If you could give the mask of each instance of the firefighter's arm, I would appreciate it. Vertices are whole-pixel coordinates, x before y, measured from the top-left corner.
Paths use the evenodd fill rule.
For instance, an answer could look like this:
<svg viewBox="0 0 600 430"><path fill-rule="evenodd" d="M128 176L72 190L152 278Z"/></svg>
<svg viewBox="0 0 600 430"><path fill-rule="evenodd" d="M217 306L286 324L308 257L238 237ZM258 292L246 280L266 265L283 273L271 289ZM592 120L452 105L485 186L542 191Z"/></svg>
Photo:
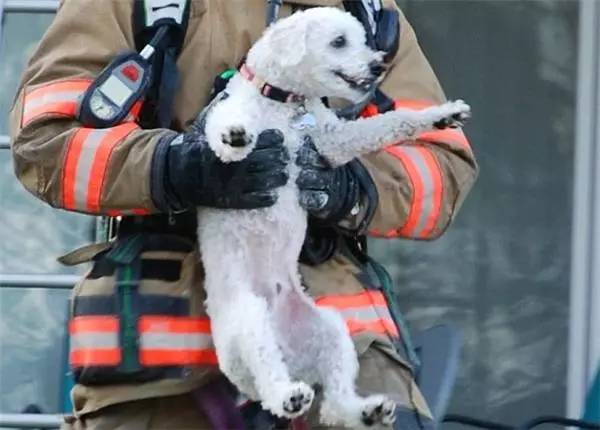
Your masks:
<svg viewBox="0 0 600 430"><path fill-rule="evenodd" d="M122 123L112 128L98 129L86 128L75 119L79 99L100 71L120 52L134 48L131 19L133 1L65 0L33 55L25 71L10 117L13 159L17 177L29 191L52 206L93 214L149 213L156 210L150 194L150 187L153 153L158 142L176 134L168 130L141 130L134 121L134 112Z"/></svg>
<svg viewBox="0 0 600 430"><path fill-rule="evenodd" d="M461 129L446 129L422 134L414 141L399 143L377 153L369 154L360 160L370 174L378 193L378 201L375 213L369 224L369 233L375 236L432 239L438 237L449 225L477 177L477 164L468 141ZM400 11L401 36L398 51L392 66L381 87L388 96L394 99L396 107L416 109L443 102L445 98L439 83L421 50L411 26ZM370 107L364 115L377 114ZM387 2L389 7L394 2Z"/></svg>
<svg viewBox="0 0 600 430"><path fill-rule="evenodd" d="M128 214L144 215L155 212L178 211L200 206L241 209L271 206L276 198L274 190L288 181L285 169L287 156L282 135L269 131L260 134L255 150L241 163L222 163L209 147L201 130L191 130L183 134L164 129L141 130L135 121L136 109L118 126L100 129L85 128L76 118L79 100L93 80L116 55L134 47L132 24L132 1L65 0L25 71L22 84L11 113L12 148L16 174L28 190L53 206L86 213L115 215Z"/></svg>

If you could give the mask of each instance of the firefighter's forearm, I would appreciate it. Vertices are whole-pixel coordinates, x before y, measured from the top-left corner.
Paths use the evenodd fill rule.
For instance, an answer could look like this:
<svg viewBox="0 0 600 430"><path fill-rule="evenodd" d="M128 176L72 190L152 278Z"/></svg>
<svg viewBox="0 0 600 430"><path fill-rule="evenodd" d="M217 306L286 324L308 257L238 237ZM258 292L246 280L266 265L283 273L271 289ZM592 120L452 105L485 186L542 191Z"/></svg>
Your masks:
<svg viewBox="0 0 600 430"><path fill-rule="evenodd" d="M135 123L125 123L109 129L87 129L69 121L50 120L20 130L13 139L13 157L16 175L24 186L34 195L55 207L96 215L145 214L156 211L150 195L151 157L156 142L161 135L170 132L161 130L140 130Z"/></svg>
<svg viewBox="0 0 600 430"><path fill-rule="evenodd" d="M364 163L371 172L376 169L378 173L373 175L380 196L378 206L369 229L373 236L390 238L433 239L439 237L450 224L472 186L477 176L477 166L469 149L459 150L455 148L451 149L445 145L423 141L415 141L393 146L382 152L365 157Z"/></svg>

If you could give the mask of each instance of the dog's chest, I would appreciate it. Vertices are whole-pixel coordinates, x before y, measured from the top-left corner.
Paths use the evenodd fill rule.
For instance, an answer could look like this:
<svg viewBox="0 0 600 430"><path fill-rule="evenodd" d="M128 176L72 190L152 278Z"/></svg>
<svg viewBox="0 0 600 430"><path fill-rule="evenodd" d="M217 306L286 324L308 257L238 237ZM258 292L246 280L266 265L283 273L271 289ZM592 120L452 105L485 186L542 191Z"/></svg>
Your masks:
<svg viewBox="0 0 600 430"><path fill-rule="evenodd" d="M271 101L267 102L263 101L257 107L257 111L256 121L260 124L259 129L262 131L270 129L276 129L282 132L284 136L284 144L292 156L300 147L302 143L303 137L306 133L306 130L301 130L299 126L302 121L303 113L299 107L295 105L288 105Z"/></svg>

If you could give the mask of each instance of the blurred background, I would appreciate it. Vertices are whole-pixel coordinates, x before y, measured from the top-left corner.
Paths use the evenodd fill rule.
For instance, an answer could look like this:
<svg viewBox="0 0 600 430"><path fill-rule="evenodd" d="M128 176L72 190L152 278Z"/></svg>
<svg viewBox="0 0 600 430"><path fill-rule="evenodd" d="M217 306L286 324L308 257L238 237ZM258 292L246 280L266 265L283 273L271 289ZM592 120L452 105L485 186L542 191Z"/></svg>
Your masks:
<svg viewBox="0 0 600 430"><path fill-rule="evenodd" d="M397 0L413 27L449 98L463 98L473 106L474 117L466 129L481 167L480 178L451 229L437 242L371 241L372 254L387 267L394 279L399 302L412 328L418 331L438 323L452 323L464 331L465 343L450 411L515 424L540 414L581 416L586 394L600 362L600 226L597 221L600 208L600 121L600 1L591 0ZM48 414L62 411L61 385L67 289L79 273L56 264L55 257L95 239L97 220L53 210L28 195L13 177L8 141L7 116L24 64L52 19L58 1L0 0L0 412L19 412L32 403Z"/></svg>

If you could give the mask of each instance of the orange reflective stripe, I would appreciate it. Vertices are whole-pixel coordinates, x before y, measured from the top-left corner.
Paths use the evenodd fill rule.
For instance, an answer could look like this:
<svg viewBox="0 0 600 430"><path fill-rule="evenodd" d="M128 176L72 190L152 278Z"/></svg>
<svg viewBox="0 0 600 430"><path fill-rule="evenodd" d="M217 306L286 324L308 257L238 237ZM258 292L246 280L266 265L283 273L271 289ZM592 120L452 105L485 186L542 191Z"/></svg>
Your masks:
<svg viewBox="0 0 600 430"><path fill-rule="evenodd" d="M138 325L140 333L160 332L171 333L195 333L210 334L210 320L206 318L174 317L164 316L141 316Z"/></svg>
<svg viewBox="0 0 600 430"><path fill-rule="evenodd" d="M69 330L70 334L73 334L85 332L118 332L119 328L119 321L117 316L104 315L106 316L77 316L71 319L69 323Z"/></svg>
<svg viewBox="0 0 600 430"><path fill-rule="evenodd" d="M57 115L72 118L76 116L80 100L91 84L94 81L90 79L71 79L48 84L31 89L26 89L23 106L22 126L23 127L42 115L49 114ZM143 105L143 99L133 105L125 121L132 121L136 120Z"/></svg>
<svg viewBox="0 0 600 430"><path fill-rule="evenodd" d="M440 218L443 195L443 179L441 167L437 159L432 152L425 148L421 148L421 154L426 162L428 171L433 183L433 190L430 196L424 196L424 198L430 199L430 206L427 207L428 211L424 215L422 229L418 228L418 234L420 238L427 238L431 236Z"/></svg>
<svg viewBox="0 0 600 430"><path fill-rule="evenodd" d="M104 182L106 169L108 165L109 158L115 146L131 132L139 128L137 124L129 122L109 129L103 137L94 157L90 175L89 176L87 196L87 207L88 211L96 213L100 210L100 205L102 186Z"/></svg>
<svg viewBox="0 0 600 430"><path fill-rule="evenodd" d="M67 209L71 209L76 207L75 196L75 188L78 162L83 148L83 144L93 130L91 129L78 129L71 137L67 145L67 151L63 169L63 177L62 181L63 187L63 207Z"/></svg>
<svg viewBox="0 0 600 430"><path fill-rule="evenodd" d="M424 193L424 187L422 178L409 153L399 146L395 146L387 149L388 152L396 156L402 163L409 179L413 193L412 200L407 219L404 225L401 229L402 233L410 232L414 229L418 221L420 208ZM385 234L386 237L393 237L398 234L397 230L394 230Z"/></svg>
<svg viewBox="0 0 600 430"><path fill-rule="evenodd" d="M446 128L446 129L427 132L421 134L416 138L427 142L438 143L453 143L462 146L470 148L470 145L468 140L461 129Z"/></svg>
<svg viewBox="0 0 600 430"><path fill-rule="evenodd" d="M407 174L413 193L408 215L404 225L398 229L393 229L382 234L378 232L370 232L376 236L392 237L403 236L403 237L426 238L431 236L439 219L443 195L443 180L441 168L435 156L428 148L421 146L398 145L386 148L386 151L400 160Z"/></svg>
<svg viewBox="0 0 600 430"><path fill-rule="evenodd" d="M75 92L85 92L92 82L92 79L73 79L63 81L55 82L33 88L27 91L26 98L29 102L42 99L52 94L74 91Z"/></svg>
<svg viewBox="0 0 600 430"><path fill-rule="evenodd" d="M217 355L212 341L210 319L204 318L157 316L141 316L138 322L139 342L139 356L140 364L147 367L160 366L177 366L196 365L218 366ZM107 366L117 366L121 361L121 352L119 346L119 322L117 316L77 316L70 323L71 343L70 360L72 367ZM358 294L325 296L319 297L316 301L318 306L332 307L338 310L344 318L348 330L351 335L367 332L395 337L399 337L399 333L389 312L385 298L381 292L368 290Z"/></svg>
<svg viewBox="0 0 600 430"><path fill-rule="evenodd" d="M121 360L121 352L119 348L112 348L108 349L81 349L70 351L69 360L72 367L108 366L114 366L119 364Z"/></svg>
<svg viewBox="0 0 600 430"><path fill-rule="evenodd" d="M140 364L147 366L188 365L217 365L218 361L215 349L209 349L199 350L195 349L185 350L153 350L145 349L140 351Z"/></svg>
<svg viewBox="0 0 600 430"><path fill-rule="evenodd" d="M103 316L78 316L73 318L69 323L69 330L71 337L71 342L69 358L71 366L75 367L98 366L113 366L119 364L121 359L121 354L118 343L119 322L118 317L109 315Z"/></svg>
<svg viewBox="0 0 600 430"><path fill-rule="evenodd" d="M210 329L210 320L206 318L174 317L161 316L141 316L138 325L140 336L140 364L147 366L188 365L217 365L217 358L212 341Z"/></svg>
<svg viewBox="0 0 600 430"><path fill-rule="evenodd" d="M68 145L63 171L63 208L95 213L100 211L101 196L110 156L114 148L133 131L139 128L137 124L129 122L107 129L100 129L80 128L75 131Z"/></svg>
<svg viewBox="0 0 600 430"><path fill-rule="evenodd" d="M350 295L333 295L323 296L314 300L318 307L331 307L340 312L345 321L350 334L355 335L364 332L370 332L395 337L399 337L399 333L387 306L387 301L381 291L367 290L361 293Z"/></svg>
<svg viewBox="0 0 600 430"><path fill-rule="evenodd" d="M382 335L390 335L394 337L399 337L399 333L396 326L392 321L385 319L380 319L366 322L362 321L358 321L350 319L346 319L345 322L350 334L355 335L365 332L370 332Z"/></svg>
<svg viewBox="0 0 600 430"><path fill-rule="evenodd" d="M387 303L382 293L377 291L368 290L357 294L349 295L332 295L322 296L315 299L315 303L319 306L325 306L334 307L337 309L371 306L387 306Z"/></svg>
<svg viewBox="0 0 600 430"><path fill-rule="evenodd" d="M434 105L432 102L423 100L405 99L394 100L394 108L397 109L402 108L416 110L421 110Z"/></svg>
<svg viewBox="0 0 600 430"><path fill-rule="evenodd" d="M26 125L38 117L45 114L54 114L74 118L76 114L79 100L91 83L92 79L75 79L56 82L34 88L26 91L24 99L23 109L22 126Z"/></svg>

